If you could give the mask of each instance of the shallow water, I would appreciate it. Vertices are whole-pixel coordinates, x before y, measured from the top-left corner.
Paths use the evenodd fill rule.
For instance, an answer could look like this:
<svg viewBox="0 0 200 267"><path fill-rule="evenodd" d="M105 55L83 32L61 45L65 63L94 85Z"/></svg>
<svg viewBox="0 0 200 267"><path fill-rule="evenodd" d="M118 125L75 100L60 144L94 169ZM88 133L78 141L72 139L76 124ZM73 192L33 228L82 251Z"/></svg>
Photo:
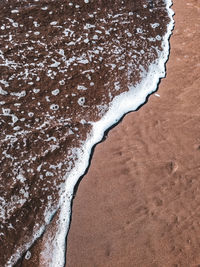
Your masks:
<svg viewBox="0 0 200 267"><path fill-rule="evenodd" d="M52 216L60 206L64 205L60 216L62 233L65 233L69 222L70 206L74 185L87 166L91 149L94 144L101 140L104 131L119 119L125 113L136 108L144 102L147 95L156 89L160 77L164 77L164 64L168 56L168 38L172 28L171 15L168 9L170 3L163 0L153 2L144 0L132 1L114 1L56 1L22 1L18 3L14 1L0 2L2 24L0 31L1 44L0 61L1 76L0 80L1 128L1 168L0 203L1 237L0 250L6 252L0 255L2 265L13 265L22 254L29 248L33 241L41 235ZM55 239L59 244L59 252L55 250L60 262L56 258L51 266L63 266L64 234L60 237L59 232Z"/></svg>

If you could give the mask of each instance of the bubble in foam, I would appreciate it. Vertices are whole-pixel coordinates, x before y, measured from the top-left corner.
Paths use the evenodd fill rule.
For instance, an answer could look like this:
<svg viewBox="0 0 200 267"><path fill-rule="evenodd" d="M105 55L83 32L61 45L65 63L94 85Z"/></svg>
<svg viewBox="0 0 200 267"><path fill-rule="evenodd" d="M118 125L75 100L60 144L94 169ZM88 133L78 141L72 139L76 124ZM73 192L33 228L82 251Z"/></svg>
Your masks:
<svg viewBox="0 0 200 267"><path fill-rule="evenodd" d="M59 109L59 105L55 104L52 104L50 107L51 110L58 110Z"/></svg>
<svg viewBox="0 0 200 267"><path fill-rule="evenodd" d="M78 103L81 107L82 106L85 104L85 97L81 97L78 99Z"/></svg>
<svg viewBox="0 0 200 267"><path fill-rule="evenodd" d="M31 258L31 252L29 251L27 251L25 255L25 259L28 260Z"/></svg>
<svg viewBox="0 0 200 267"><path fill-rule="evenodd" d="M52 91L52 95L56 96L57 95L59 94L60 90L58 89L56 89Z"/></svg>

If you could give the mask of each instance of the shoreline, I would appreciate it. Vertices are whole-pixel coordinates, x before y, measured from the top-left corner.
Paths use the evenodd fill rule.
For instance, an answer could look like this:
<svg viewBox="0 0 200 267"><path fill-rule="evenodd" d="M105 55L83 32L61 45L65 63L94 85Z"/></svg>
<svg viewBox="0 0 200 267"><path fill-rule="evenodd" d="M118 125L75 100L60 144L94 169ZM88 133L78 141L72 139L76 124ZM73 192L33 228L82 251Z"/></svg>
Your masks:
<svg viewBox="0 0 200 267"><path fill-rule="evenodd" d="M118 100L125 97L118 97L119 99L115 101L114 100L115 104L113 104L112 110L107 113L113 113L111 117L114 117L114 121L118 121L119 114L123 115L123 114L129 112L131 107L131 109L137 109L139 102L139 105L144 102L147 94L151 93L155 89L159 79L161 77L164 75L164 62L167 58L166 52L168 52L168 38L169 31L171 34L171 30L172 26L170 22L170 26L168 27L168 31L165 37L164 51L160 60L152 68L152 72L150 72L144 80L145 80L140 87L143 89L137 90L136 99L134 99L135 103L135 108L134 107L129 98L133 94L135 97L135 92L125 93L126 103L129 103L129 105L123 108L122 102L124 101ZM62 256L65 239L65 234L62 232L66 230L64 226L60 228L60 226L53 226L58 227L56 232L61 235L57 236L58 235L54 236L51 231L50 236L45 231L44 237L42 242L47 242L44 247L47 251L43 250L41 253L42 261L41 265L48 264L46 261L50 253L56 255L56 260L54 256L52 265L63 266L62 260ZM64 202L65 209L64 216L63 213L63 208L57 212L57 216L60 216L59 222L60 221L66 225L66 211L70 214L70 209L71 207L70 200L72 196L72 192L74 185L74 176L77 176L77 168L74 174L70 175L71 178L68 177L68 190L65 190L65 193L68 192L67 194L61 202L61 206ZM91 151L91 146L102 138L103 134L102 131L102 121L99 123L95 123L96 133L98 132L98 136L93 138L96 142L91 142L91 139L89 142L88 148L86 148L86 154L90 155L89 154L90 149ZM103 129L105 130L111 123L111 119L107 114L103 120ZM117 117L114 111L116 107L117 108L120 103L121 110L117 109L119 113ZM55 240L56 246L56 251L57 252L53 253L54 247L53 240ZM151 80L151 86L146 86L148 85L150 77L153 82ZM27 258L29 261L29 256L30 255L26 254L25 259ZM134 91L135 89L134 87L129 91ZM85 170L85 162L83 162L84 168ZM62 239L60 242L57 240L61 238ZM100 124L101 126L96 126L96 124ZM81 172L79 167L78 173ZM72 179L70 186L70 179ZM54 227L52 231L55 231ZM45 238L47 234L48 238ZM51 226L48 227L51 229ZM112 122L113 125L113 119ZM30 267L30 261L29 264Z"/></svg>
<svg viewBox="0 0 200 267"><path fill-rule="evenodd" d="M198 209L199 198L196 194L200 187L197 177L200 172L198 165L199 157L198 142L198 113L193 110L198 108L198 66L195 62L197 56L195 52L198 47L198 24L195 24L199 10L194 1L189 5L178 0L173 6L175 13L175 29L170 41L171 47L171 53L167 66L167 77L161 81L157 94L152 95L147 103L138 111L127 115L119 125L109 133L109 137L101 144L96 147L91 167L79 186L73 205L72 223L68 237L68 266L130 266L134 261L135 266L172 266L172 264L179 264L185 266L198 263L199 259L197 252L198 238L194 237L198 232L196 225L199 217L193 214L193 219L189 219L192 211L190 205ZM188 218L188 223L184 224L184 218ZM189 34L193 36L193 42L189 38ZM180 50L179 45L183 45L184 50ZM175 200L177 207L170 202ZM191 73L192 81L190 78L187 73ZM194 228L191 232L190 223ZM192 199L195 191L195 201ZM142 226L144 231L140 231Z"/></svg>

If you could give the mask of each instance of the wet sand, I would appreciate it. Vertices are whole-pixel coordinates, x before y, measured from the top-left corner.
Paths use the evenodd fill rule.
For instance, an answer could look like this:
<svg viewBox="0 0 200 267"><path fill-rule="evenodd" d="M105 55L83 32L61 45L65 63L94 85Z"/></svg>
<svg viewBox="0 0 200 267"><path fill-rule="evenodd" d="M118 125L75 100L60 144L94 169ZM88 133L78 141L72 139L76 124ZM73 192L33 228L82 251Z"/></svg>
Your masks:
<svg viewBox="0 0 200 267"><path fill-rule="evenodd" d="M70 212L70 200L73 195L72 188L79 176L83 174L88 160L88 145L83 145L88 138L93 145L100 140L104 127L108 127L122 114L133 107L139 105L145 96L157 83L157 77L163 75L163 63L167 49L161 47L162 43L166 43L165 38L170 16L164 0L159 0L155 2L140 0L127 0L70 1L66 0L54 1L40 1L36 0L22 1L0 1L0 16L2 24L0 28L0 36L2 48L0 52L0 104L1 108L0 121L1 130L0 135L0 230L0 266L9 266L15 264L19 257L38 239L26 256L18 261L21 266L63 266L65 251L65 233ZM110 107L112 100L140 82L144 71L160 56L159 66L155 66L149 75L154 82L145 90L144 86L140 86L140 93L130 90L129 101L124 100L120 97L115 101L121 108L117 108L118 112L114 112L114 106ZM109 109L110 116L91 133L92 127L92 122L98 121ZM47 227L51 220L54 213L62 205L62 211L58 222L54 219L56 230L52 223ZM73 168L75 163L80 156L80 150L84 151L77 170ZM40 239L43 230L45 234Z"/></svg>
<svg viewBox="0 0 200 267"><path fill-rule="evenodd" d="M173 8L176 14L174 18L176 23L173 35L171 39L171 54L167 66L167 77L161 81L158 92L150 97L148 102L139 111L128 114L117 127L110 131L106 140L96 147L89 171L80 184L73 203L72 223L68 237L67 256L67 267L120 266L182 266L199 266L200 262L200 162L200 92L199 37L200 0L175 0Z"/></svg>

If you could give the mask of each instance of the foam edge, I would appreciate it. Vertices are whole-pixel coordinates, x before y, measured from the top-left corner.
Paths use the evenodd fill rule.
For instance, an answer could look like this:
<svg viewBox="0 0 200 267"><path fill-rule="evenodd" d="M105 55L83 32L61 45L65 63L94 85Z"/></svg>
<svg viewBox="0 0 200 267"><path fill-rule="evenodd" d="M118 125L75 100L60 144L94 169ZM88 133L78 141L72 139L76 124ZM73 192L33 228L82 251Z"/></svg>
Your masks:
<svg viewBox="0 0 200 267"><path fill-rule="evenodd" d="M69 229L71 214L71 204L74 188L80 178L88 167L91 151L94 145L101 141L106 130L116 123L127 113L135 110L144 103L149 95L156 91L158 85L161 78L164 78L166 73L165 66L169 57L170 47L169 41L174 25L173 17L174 13L171 8L172 4L172 0L165 0L166 4L166 7L170 21L167 26L167 31L163 39L162 47L163 49L158 58L149 68L148 73L143 73L143 80L136 86L130 86L129 91L115 97L108 112L102 117L100 121L93 123L92 133L90 137L80 149L79 159L76 163L74 168L68 176L66 176L66 181L64 193L61 197L60 204L60 208L61 210L59 220L59 230L56 234L56 247L54 248L52 260L50 267L63 267L65 263L66 247L66 237Z"/></svg>
<svg viewBox="0 0 200 267"><path fill-rule="evenodd" d="M51 257L51 262L47 265L50 267L62 267L65 265L66 245L66 238L69 228L71 216L71 204L73 196L74 188L80 178L85 172L88 166L92 149L95 144L99 143L102 139L106 130L116 123L127 113L135 110L144 103L149 95L156 91L158 85L161 78L165 77L165 65L168 59L170 50L169 39L172 33L174 25L173 17L174 13L171 8L172 4L172 0L165 0L166 4L166 8L170 21L167 27L167 31L163 39L162 46L163 50L160 54L159 58L149 67L148 73L144 72L142 81L138 85L129 87L129 91L115 97L108 112L98 122L92 123L92 133L85 143L79 150L79 160L77 160L74 167L71 172L66 174L66 182L63 189L59 204L60 209L59 220L59 228L54 238L53 251L52 248L52 243L49 247L47 243L46 249L42 254L47 257ZM32 240L17 250L7 262L5 267L11 267L16 263L25 251L29 249L38 238L42 235L45 230L45 226L43 226L39 229L35 230ZM56 211L55 209L52 213L47 215L46 220L46 224L50 223L51 220Z"/></svg>

